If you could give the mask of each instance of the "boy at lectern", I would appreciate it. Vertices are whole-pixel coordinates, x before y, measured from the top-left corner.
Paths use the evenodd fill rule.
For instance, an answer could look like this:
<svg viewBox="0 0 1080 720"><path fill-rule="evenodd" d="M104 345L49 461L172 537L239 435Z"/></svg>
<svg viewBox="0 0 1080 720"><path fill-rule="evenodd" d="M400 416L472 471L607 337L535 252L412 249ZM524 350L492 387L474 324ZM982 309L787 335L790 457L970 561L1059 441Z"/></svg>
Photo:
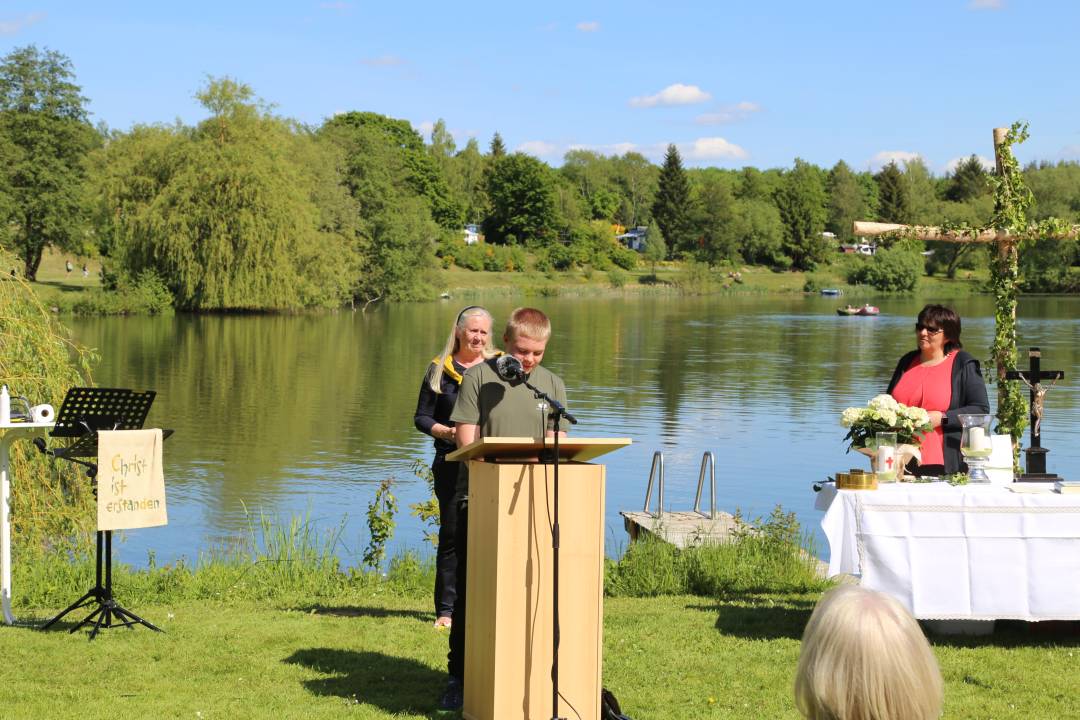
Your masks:
<svg viewBox="0 0 1080 720"><path fill-rule="evenodd" d="M525 386L524 379L565 406L566 400L565 386L561 378L540 366L551 332L550 321L544 313L535 308L518 308L509 316L503 337L505 354L471 367L464 375L452 416L456 429L456 444L460 449L483 437L524 437L535 438L553 435L553 424L547 403L536 399L534 392ZM457 592L449 642L448 664L449 680L440 702L441 709L456 709L462 707L463 697L468 519L468 479L467 464L463 462L455 500L459 503L459 516L456 531L456 545L458 549Z"/></svg>

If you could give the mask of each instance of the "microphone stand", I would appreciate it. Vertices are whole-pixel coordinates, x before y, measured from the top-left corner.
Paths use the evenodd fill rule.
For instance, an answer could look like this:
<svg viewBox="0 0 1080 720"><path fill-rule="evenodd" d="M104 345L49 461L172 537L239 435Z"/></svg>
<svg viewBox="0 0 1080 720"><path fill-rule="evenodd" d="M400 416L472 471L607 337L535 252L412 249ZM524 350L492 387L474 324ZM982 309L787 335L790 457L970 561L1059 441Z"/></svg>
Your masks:
<svg viewBox="0 0 1080 720"><path fill-rule="evenodd" d="M524 385L533 392L537 399L545 401L553 409L549 416L553 419L554 443L553 474L554 478L553 493L554 506L552 532L553 566L553 649L551 676L552 682L552 713L551 720L563 720L558 714L559 688L559 649L560 637L559 614L559 561L560 539L559 512L559 466L560 462L559 445L560 421L564 417L572 424L577 424L577 420L563 405L543 391L529 383L523 372L520 376Z"/></svg>

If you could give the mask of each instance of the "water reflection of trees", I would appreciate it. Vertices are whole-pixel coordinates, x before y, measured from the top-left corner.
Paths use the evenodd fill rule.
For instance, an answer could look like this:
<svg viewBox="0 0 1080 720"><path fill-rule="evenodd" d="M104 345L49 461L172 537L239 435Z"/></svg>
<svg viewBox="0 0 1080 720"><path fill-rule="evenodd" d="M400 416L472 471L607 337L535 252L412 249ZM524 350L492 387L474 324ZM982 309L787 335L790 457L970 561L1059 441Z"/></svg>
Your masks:
<svg viewBox="0 0 1080 720"><path fill-rule="evenodd" d="M178 429L169 452L184 467L222 473L216 503L231 505L257 492L260 497L288 491L290 479L330 474L336 480L370 481L371 468L399 467L406 476L409 458L426 453L428 442L411 427L415 398L426 365L440 347L458 306L449 304L388 306L371 312L289 316L194 316L88 320L77 324L78 335L100 350L105 359L97 375L101 382L159 391L152 421ZM862 402L883 389L899 354L914 346L911 322L922 303L914 300L879 300L886 314L879 318L843 318L832 315L832 305L808 298L682 298L661 296L594 300L554 299L536 303L551 314L556 329L546 363L566 378L572 404L595 417L641 416L658 425L664 438L677 437L688 409L714 405L744 413L776 412L821 422L820 412ZM1065 370L1070 383L1080 362L1080 323L1072 318L1076 303L1057 298L1050 302L1028 301L1021 304L1021 346L1041 344L1047 367ZM956 303L966 320L964 337L968 349L985 359L992 329L989 299L976 298ZM1048 399L1050 411L1074 409L1077 393L1060 391ZM496 337L513 301L491 303L497 318ZM182 471L171 482L186 482Z"/></svg>

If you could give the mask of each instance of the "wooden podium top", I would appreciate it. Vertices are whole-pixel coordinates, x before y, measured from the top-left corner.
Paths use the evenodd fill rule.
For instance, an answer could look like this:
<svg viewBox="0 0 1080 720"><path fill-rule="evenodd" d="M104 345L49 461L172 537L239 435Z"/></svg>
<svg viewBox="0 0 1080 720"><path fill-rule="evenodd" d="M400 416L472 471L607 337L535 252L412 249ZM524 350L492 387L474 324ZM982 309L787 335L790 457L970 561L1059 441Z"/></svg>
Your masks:
<svg viewBox="0 0 1080 720"><path fill-rule="evenodd" d="M447 455L446 459L450 461L462 461L486 458L513 459L518 458L522 459L535 458L544 450L554 450L554 439L497 437L490 437L480 439ZM586 462L623 447L629 446L633 441L629 438L578 438L564 437L559 439L559 451L560 459L569 461Z"/></svg>

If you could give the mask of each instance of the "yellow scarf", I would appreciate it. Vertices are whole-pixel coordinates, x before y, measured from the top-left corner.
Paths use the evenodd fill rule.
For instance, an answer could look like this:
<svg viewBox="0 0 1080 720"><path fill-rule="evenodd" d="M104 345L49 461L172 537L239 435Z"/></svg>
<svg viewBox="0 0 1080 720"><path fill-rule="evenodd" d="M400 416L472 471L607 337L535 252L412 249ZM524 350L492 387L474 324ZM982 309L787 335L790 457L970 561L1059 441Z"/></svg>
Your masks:
<svg viewBox="0 0 1080 720"><path fill-rule="evenodd" d="M452 355L436 356L432 361L432 365L438 366L441 361L445 373L457 383L460 385L463 378L462 374L458 372L454 366ZM502 356L503 352L496 349L494 357Z"/></svg>

